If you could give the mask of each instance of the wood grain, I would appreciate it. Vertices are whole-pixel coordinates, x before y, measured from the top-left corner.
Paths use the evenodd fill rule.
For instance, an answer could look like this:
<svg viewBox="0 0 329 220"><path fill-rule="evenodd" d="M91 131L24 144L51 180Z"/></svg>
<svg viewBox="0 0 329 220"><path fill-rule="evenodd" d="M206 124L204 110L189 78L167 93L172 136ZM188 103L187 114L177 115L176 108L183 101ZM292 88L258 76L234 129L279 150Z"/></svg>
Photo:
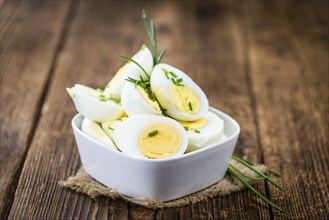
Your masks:
<svg viewBox="0 0 329 220"><path fill-rule="evenodd" d="M328 171L328 104L328 41L328 17L321 17L325 23L320 25L313 10L313 5L302 5L291 2L279 4L273 2L269 4L258 4L246 5L248 33L250 48L250 60L254 94L257 101L256 110L259 120L261 143L264 153L265 163L279 171L282 175L280 182L286 186L286 191L284 195L274 188L270 188L270 195L275 202L282 204L287 208L293 218L304 219L325 219L329 212ZM286 218L274 211L274 218ZM271 10L278 16L269 16L265 14ZM323 1L323 7L328 8L328 4Z"/></svg>
<svg viewBox="0 0 329 220"><path fill-rule="evenodd" d="M64 24L65 15L69 5L65 3L7 2L1 6L1 44L0 67L1 77L0 81L1 85L0 100L1 111L0 118L0 138L1 142L0 151L0 165L1 169L0 182L0 219L4 218L8 215L23 164L38 118L41 106L44 92L50 75L52 63ZM39 22L40 21L47 23L47 26ZM58 16L58 19L53 19L54 16Z"/></svg>

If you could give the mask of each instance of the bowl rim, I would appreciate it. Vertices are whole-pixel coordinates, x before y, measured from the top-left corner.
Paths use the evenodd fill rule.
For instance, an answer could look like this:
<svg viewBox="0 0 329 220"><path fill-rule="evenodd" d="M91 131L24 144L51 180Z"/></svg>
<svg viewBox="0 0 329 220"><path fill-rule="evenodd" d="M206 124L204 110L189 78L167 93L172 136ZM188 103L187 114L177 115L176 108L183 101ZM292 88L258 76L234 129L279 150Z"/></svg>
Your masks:
<svg viewBox="0 0 329 220"><path fill-rule="evenodd" d="M110 148L106 145L98 141L84 133L81 130L75 123L78 118L83 116L79 113L74 116L71 122L72 127L75 132L77 132L85 138L95 143L106 150L113 152L114 154L118 154L118 156L122 156L127 157L130 159L142 162L153 163L173 162L174 161L185 159L196 156L196 155L201 154L205 151L208 151L214 148L223 146L225 143L229 142L233 139L237 138L239 134L241 129L240 126L237 121L227 114L213 107L209 106L209 110L218 115L223 116L232 123L235 128L235 132L223 141L219 141L208 146L189 153L173 157L158 159L154 160L145 158L140 158L134 157L128 154L125 154L118 150L115 150Z"/></svg>

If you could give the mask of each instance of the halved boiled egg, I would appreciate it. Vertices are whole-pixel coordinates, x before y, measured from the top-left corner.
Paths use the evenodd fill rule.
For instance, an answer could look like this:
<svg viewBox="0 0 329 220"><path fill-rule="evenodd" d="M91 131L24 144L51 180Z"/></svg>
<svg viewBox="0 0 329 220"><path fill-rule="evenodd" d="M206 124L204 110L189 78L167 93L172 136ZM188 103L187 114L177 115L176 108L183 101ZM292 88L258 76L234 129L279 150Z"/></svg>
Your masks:
<svg viewBox="0 0 329 220"><path fill-rule="evenodd" d="M180 70L167 64L158 64L153 70L151 76L151 86L152 90L155 94L157 99L162 107L166 109L166 113L173 118L179 120L189 121L193 121L203 117L208 110L209 105L208 100L206 96L199 86L188 76Z"/></svg>
<svg viewBox="0 0 329 220"><path fill-rule="evenodd" d="M187 150L188 152L203 148L212 144L220 141L223 136L224 124L224 122L219 116L209 111L205 114L205 116L195 121L179 121L179 122L187 131L189 141Z"/></svg>
<svg viewBox="0 0 329 220"><path fill-rule="evenodd" d="M142 158L157 159L172 157L176 157L180 155L183 155L187 148L188 142L187 134L183 127L176 121L168 117L153 115L134 115L123 121L120 126L116 129L115 138L116 145L121 151L134 157Z"/></svg>
<svg viewBox="0 0 329 220"><path fill-rule="evenodd" d="M117 119L123 115L124 111L122 107L114 101L107 98L100 92L96 90L86 86L77 84L71 88L67 88L68 92L72 98L78 112L90 120L98 122L103 122Z"/></svg>
<svg viewBox="0 0 329 220"><path fill-rule="evenodd" d="M129 82L127 82L122 91L121 98L122 107L123 107L128 116L130 116L138 114L146 114L159 115L161 114L161 110L159 105L157 101L152 99L148 93L145 89L140 86L137 86Z"/></svg>
<svg viewBox="0 0 329 220"><path fill-rule="evenodd" d="M126 79L129 77L136 79L140 79L141 76L144 79L148 79L148 78L140 67L133 62L129 61L128 61L125 65L118 70L116 74L108 84L104 90L104 94L112 98L119 100L121 100L121 93L124 86L126 82ZM132 59L142 66L147 73L150 74L153 68L153 58L152 54L148 48L144 45L143 45L141 49L132 57Z"/></svg>
<svg viewBox="0 0 329 220"><path fill-rule="evenodd" d="M81 129L84 133L98 141L104 144L110 148L117 150L117 149L112 141L102 129L99 124L86 118L84 118L82 122Z"/></svg>
<svg viewBox="0 0 329 220"><path fill-rule="evenodd" d="M102 128L105 132L111 139L114 143L115 145L115 134L116 130L122 122L123 121L127 118L126 115L116 120L108 121L110 122L105 122L101 123Z"/></svg>

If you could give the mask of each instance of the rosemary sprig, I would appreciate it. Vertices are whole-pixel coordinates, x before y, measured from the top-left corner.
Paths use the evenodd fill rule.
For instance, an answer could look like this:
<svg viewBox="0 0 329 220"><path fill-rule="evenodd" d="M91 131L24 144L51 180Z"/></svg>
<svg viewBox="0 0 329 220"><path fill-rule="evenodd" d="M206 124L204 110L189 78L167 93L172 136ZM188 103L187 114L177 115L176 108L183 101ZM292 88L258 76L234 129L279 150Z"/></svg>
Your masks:
<svg viewBox="0 0 329 220"><path fill-rule="evenodd" d="M278 210L284 213L284 214L288 214L285 210L274 203L266 197L259 192L248 183L245 179L240 176L238 172L237 172L235 167L231 165L229 165L227 170L230 174L236 178L246 187L257 195L270 205L277 209Z"/></svg>
<svg viewBox="0 0 329 220"><path fill-rule="evenodd" d="M143 17L145 27L150 41L153 58L154 64L154 66L158 64L161 60L166 51L166 49L162 50L160 54L161 55L158 55L157 48L156 33L155 24L153 20L151 20L150 24L147 18L144 8L142 11L142 19Z"/></svg>
<svg viewBox="0 0 329 220"><path fill-rule="evenodd" d="M268 176L259 171L252 165L250 165L250 162L248 162L236 156L232 155L232 159L236 160L237 161L247 167L251 170L258 174L260 176L266 178L265 181L267 181L282 191L284 191L284 188L272 180L268 178Z"/></svg>

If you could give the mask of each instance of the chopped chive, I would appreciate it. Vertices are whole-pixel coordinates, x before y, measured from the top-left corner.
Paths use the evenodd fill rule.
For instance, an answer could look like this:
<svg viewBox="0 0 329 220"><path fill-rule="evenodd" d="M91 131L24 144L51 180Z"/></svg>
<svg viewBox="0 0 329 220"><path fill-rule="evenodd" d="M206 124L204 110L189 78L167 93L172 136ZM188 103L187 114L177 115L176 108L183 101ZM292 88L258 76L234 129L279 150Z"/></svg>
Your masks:
<svg viewBox="0 0 329 220"><path fill-rule="evenodd" d="M173 78L171 78L171 80L173 83L173 84L177 85L177 83L175 79Z"/></svg>
<svg viewBox="0 0 329 220"><path fill-rule="evenodd" d="M189 129L189 127L187 126L183 126L186 131L190 130Z"/></svg>
<svg viewBox="0 0 329 220"><path fill-rule="evenodd" d="M162 68L162 70L164 73L167 79L169 79L168 72L166 69Z"/></svg>
<svg viewBox="0 0 329 220"><path fill-rule="evenodd" d="M191 102L188 103L188 104L190 111L193 111L193 108Z"/></svg>
<svg viewBox="0 0 329 220"><path fill-rule="evenodd" d="M96 89L96 90L101 93L103 92L103 90L99 88Z"/></svg>
<svg viewBox="0 0 329 220"><path fill-rule="evenodd" d="M104 98L100 98L99 100L103 102L106 102L108 100Z"/></svg>
<svg viewBox="0 0 329 220"><path fill-rule="evenodd" d="M169 74L175 78L177 78L177 76L174 72L170 71L169 70Z"/></svg>
<svg viewBox="0 0 329 220"><path fill-rule="evenodd" d="M108 129L113 131L114 129L109 125L108 124Z"/></svg>
<svg viewBox="0 0 329 220"><path fill-rule="evenodd" d="M141 52L142 51L145 49L146 45L144 43L141 48Z"/></svg>
<svg viewBox="0 0 329 220"><path fill-rule="evenodd" d="M99 97L101 98L105 98L105 95L104 94L100 94Z"/></svg>
<svg viewBox="0 0 329 220"><path fill-rule="evenodd" d="M201 131L196 129L195 132L196 133L201 133Z"/></svg>
<svg viewBox="0 0 329 220"><path fill-rule="evenodd" d="M181 83L183 80L184 79L180 78L176 80L177 83Z"/></svg>
<svg viewBox="0 0 329 220"><path fill-rule="evenodd" d="M149 138L150 137L155 136L157 133L158 135L158 130L154 130L148 133Z"/></svg>

